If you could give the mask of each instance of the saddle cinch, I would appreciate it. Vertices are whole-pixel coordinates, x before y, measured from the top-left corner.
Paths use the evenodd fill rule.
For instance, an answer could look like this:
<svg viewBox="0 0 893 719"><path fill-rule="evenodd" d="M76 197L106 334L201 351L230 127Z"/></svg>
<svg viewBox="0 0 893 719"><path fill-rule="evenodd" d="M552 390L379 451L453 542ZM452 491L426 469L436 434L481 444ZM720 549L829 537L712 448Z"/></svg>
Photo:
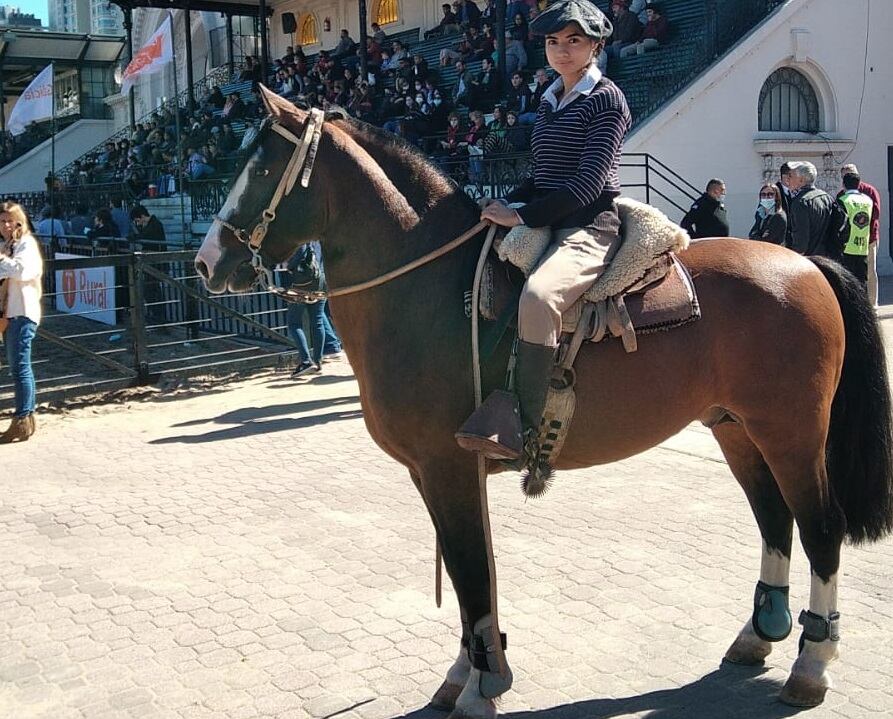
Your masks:
<svg viewBox="0 0 893 719"><path fill-rule="evenodd" d="M574 374L571 370L583 341L598 342L619 338L627 353L638 350L637 335L645 335L678 327L699 319L701 314L695 287L688 271L675 254L687 248L690 241L688 234L654 207L628 198L619 198L616 202L621 225L621 244L605 270L592 286L563 316L562 335L538 438L538 463L544 472L530 472L525 480L525 492L531 496L545 491L552 466L562 447L575 409ZM486 345L492 345L514 321L524 279L534 269L551 242L551 231L547 228L530 228L522 226L514 228L495 242L481 281L479 312L490 324Z"/></svg>

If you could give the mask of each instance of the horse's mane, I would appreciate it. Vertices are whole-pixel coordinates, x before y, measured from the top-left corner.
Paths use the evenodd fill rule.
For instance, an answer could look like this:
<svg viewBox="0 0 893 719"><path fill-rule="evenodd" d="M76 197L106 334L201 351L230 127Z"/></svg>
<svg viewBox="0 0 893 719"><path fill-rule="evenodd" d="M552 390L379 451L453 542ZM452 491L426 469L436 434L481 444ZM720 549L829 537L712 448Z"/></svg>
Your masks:
<svg viewBox="0 0 893 719"><path fill-rule="evenodd" d="M333 107L326 114L326 120L339 120L339 126L344 130L379 163L389 160L387 164L397 166L383 168L390 175L388 171L400 167L406 171L407 179L420 177L429 179L434 186L447 186L449 194L473 213L477 212L477 205L456 183L431 161L419 148L403 139L383 129L360 120L350 115L343 108ZM410 187L400 189L409 197ZM418 182L410 183L418 188ZM411 202L415 207L417 202Z"/></svg>

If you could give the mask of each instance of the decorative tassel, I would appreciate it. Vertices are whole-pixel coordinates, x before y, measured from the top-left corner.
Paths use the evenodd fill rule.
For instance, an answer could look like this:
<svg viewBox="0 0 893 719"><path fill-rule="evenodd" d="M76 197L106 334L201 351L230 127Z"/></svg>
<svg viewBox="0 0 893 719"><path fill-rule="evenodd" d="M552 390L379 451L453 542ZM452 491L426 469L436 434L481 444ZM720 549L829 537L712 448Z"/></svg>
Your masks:
<svg viewBox="0 0 893 719"><path fill-rule="evenodd" d="M521 483L522 490L526 497L535 499L543 496L551 486L555 476L554 471L550 464L546 461L542 460L535 460L530 463L528 470L522 478Z"/></svg>

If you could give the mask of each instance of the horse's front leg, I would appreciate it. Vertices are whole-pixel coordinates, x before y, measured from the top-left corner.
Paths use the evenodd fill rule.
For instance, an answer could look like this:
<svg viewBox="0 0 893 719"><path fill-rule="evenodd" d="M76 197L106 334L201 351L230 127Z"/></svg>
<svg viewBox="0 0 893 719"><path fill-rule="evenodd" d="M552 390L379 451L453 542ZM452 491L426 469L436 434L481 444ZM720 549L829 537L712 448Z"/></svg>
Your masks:
<svg viewBox="0 0 893 719"><path fill-rule="evenodd" d="M490 612L490 589L491 583L475 458L459 451L421 468L414 477L434 523L447 571L452 581L462 613L463 638L459 657L451 667L443 684L433 698L432 704L445 709L454 708L451 719L489 719L496 716L495 698L509 689L513 680L510 669L501 674L497 669L495 643L502 640L496 634Z"/></svg>

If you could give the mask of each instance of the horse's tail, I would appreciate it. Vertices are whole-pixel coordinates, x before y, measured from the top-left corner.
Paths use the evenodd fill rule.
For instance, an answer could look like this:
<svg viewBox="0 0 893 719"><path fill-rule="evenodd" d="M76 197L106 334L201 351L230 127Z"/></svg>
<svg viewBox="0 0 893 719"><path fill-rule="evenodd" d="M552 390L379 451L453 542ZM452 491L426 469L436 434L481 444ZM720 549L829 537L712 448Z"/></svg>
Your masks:
<svg viewBox="0 0 893 719"><path fill-rule="evenodd" d="M884 348L874 309L869 302L863 285L839 264L821 257L810 257L834 290L844 321L846 346L841 378L833 400L826 456L826 464L832 492L846 516L846 535L854 543L879 540L893 530L893 431L891 427L891 402Z"/></svg>

